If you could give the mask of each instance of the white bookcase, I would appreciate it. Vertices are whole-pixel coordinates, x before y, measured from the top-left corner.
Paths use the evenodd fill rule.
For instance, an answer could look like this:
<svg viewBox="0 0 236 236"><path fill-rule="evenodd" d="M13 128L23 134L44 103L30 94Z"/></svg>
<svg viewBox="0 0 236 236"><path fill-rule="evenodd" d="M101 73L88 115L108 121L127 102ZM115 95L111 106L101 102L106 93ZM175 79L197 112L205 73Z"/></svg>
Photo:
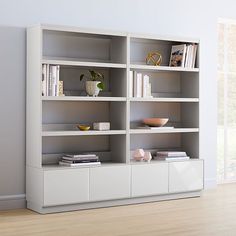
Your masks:
<svg viewBox="0 0 236 236"><path fill-rule="evenodd" d="M83 29L71 27L44 25L27 28L27 164L26 183L27 207L41 213L46 213L143 202L198 196L203 188L203 161L199 156L199 54L198 54L195 68L168 67L172 45L186 43L195 43L200 45L198 40L159 37L126 33ZM44 97L41 93L42 63L60 65L60 78L64 83L65 96L60 97L52 96ZM168 161L135 162L131 160L132 151L137 148L141 148L153 152L164 149L183 150L192 158L187 161L166 162ZM70 152L93 152L98 154L102 163L99 167L74 168L57 165L59 160L63 154ZM129 75L130 70L144 73L150 76L151 80L153 98L135 98L129 96ZM106 89L96 97L87 97L84 90L84 83L79 81L79 75L88 69L95 69L105 75ZM137 129L141 119L149 117L169 117L169 123L173 125L175 129ZM97 121L110 121L112 130L106 131L79 131L74 126L79 123L91 123ZM149 51L158 51L163 55L163 61L161 66L145 65L145 57Z"/></svg>

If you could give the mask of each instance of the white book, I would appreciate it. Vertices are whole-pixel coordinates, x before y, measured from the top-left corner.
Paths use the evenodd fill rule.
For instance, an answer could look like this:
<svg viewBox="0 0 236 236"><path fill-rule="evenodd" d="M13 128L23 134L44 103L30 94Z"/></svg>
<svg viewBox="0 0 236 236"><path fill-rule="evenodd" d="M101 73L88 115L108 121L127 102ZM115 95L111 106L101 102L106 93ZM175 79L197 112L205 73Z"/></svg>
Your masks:
<svg viewBox="0 0 236 236"><path fill-rule="evenodd" d="M137 79L136 77L137 83L137 89L136 87L137 91L137 97L142 97L142 73L137 73Z"/></svg>
<svg viewBox="0 0 236 236"><path fill-rule="evenodd" d="M148 97L148 91L149 87L148 89L149 83L149 76L148 75L144 75L142 79L142 96L144 97Z"/></svg>
<svg viewBox="0 0 236 236"><path fill-rule="evenodd" d="M172 161L177 161L188 160L191 158L189 156L177 157L156 157L158 156L154 157L155 160L159 160Z"/></svg>
<svg viewBox="0 0 236 236"><path fill-rule="evenodd" d="M188 44L186 51L185 65L185 67L188 67L189 59L189 58L190 44L189 46Z"/></svg>
<svg viewBox="0 0 236 236"><path fill-rule="evenodd" d="M49 70L48 85L48 96L52 96L52 67L53 66L49 65Z"/></svg>
<svg viewBox="0 0 236 236"><path fill-rule="evenodd" d="M130 81L129 86L129 95L130 97L134 97L134 87L133 89L134 82L134 78L133 74L134 76L134 71L130 71L129 76L129 83Z"/></svg>
<svg viewBox="0 0 236 236"><path fill-rule="evenodd" d="M157 127L143 126L137 127L139 129L147 129L156 130L160 130L165 129L163 130L168 129L174 129L174 127L173 126L169 126Z"/></svg>
<svg viewBox="0 0 236 236"><path fill-rule="evenodd" d="M186 152L180 151L159 151L155 154L157 154L157 156L165 156L172 157L187 156Z"/></svg>
<svg viewBox="0 0 236 236"><path fill-rule="evenodd" d="M133 73L133 96L136 97L137 97L137 73L135 70Z"/></svg>
<svg viewBox="0 0 236 236"><path fill-rule="evenodd" d="M60 71L60 67L61 66L57 65L56 79L56 92L55 96L59 96L59 82L60 76L59 78Z"/></svg>
<svg viewBox="0 0 236 236"><path fill-rule="evenodd" d="M190 69L192 65L193 55L193 45L190 45L189 59L188 69L189 67Z"/></svg>
<svg viewBox="0 0 236 236"><path fill-rule="evenodd" d="M195 68L196 59L197 51L198 46L195 44L194 47L193 55L193 59L192 68Z"/></svg>
<svg viewBox="0 0 236 236"><path fill-rule="evenodd" d="M46 64L46 96L49 96L49 70L50 68L49 64Z"/></svg>
<svg viewBox="0 0 236 236"><path fill-rule="evenodd" d="M93 158L98 156L95 154L65 154L65 156L73 158L82 158L93 157Z"/></svg>
<svg viewBox="0 0 236 236"><path fill-rule="evenodd" d="M47 73L46 68L46 64L43 64L42 67L42 96L46 96L46 90L47 92L46 85L46 75Z"/></svg>
<svg viewBox="0 0 236 236"><path fill-rule="evenodd" d="M189 68L190 67L191 59L191 55L192 45L188 45L187 54L186 63L185 67Z"/></svg>
<svg viewBox="0 0 236 236"><path fill-rule="evenodd" d="M57 66L53 65L51 67L51 96L56 96L56 91L57 75Z"/></svg>
<svg viewBox="0 0 236 236"><path fill-rule="evenodd" d="M97 162L83 163L68 163L61 161L59 161L59 165L71 167L80 167L95 166L100 166L101 164L101 162Z"/></svg>

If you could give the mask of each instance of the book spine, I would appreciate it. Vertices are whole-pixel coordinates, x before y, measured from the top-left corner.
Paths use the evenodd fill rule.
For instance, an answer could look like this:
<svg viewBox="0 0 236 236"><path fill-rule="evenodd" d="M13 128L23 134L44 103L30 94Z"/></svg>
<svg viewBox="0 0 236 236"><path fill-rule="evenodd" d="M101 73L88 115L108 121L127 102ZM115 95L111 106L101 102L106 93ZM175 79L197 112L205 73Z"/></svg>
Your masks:
<svg viewBox="0 0 236 236"><path fill-rule="evenodd" d="M57 65L56 74L56 92L55 96L59 96L59 85L60 77L59 79L60 71L60 67L61 66Z"/></svg>
<svg viewBox="0 0 236 236"><path fill-rule="evenodd" d="M132 97L134 96L134 90L133 86L134 82L134 78L133 74L134 76L134 71L130 71L129 76L129 83L130 81L129 86L129 96Z"/></svg>
<svg viewBox="0 0 236 236"><path fill-rule="evenodd" d="M133 96L136 97L137 97L137 73L138 72L134 71L133 76Z"/></svg>
<svg viewBox="0 0 236 236"><path fill-rule="evenodd" d="M187 156L185 152L181 153L157 153L157 156L166 157L180 157Z"/></svg>
<svg viewBox="0 0 236 236"><path fill-rule="evenodd" d="M46 96L46 64L43 64L42 67L42 96Z"/></svg>
<svg viewBox="0 0 236 236"><path fill-rule="evenodd" d="M193 61L192 68L195 68L196 59L197 51L197 47L198 47L195 43L194 48Z"/></svg>
<svg viewBox="0 0 236 236"><path fill-rule="evenodd" d="M181 65L181 67L184 67L185 65L186 56L187 52L187 48L186 44L184 44L183 57Z"/></svg>
<svg viewBox="0 0 236 236"><path fill-rule="evenodd" d="M190 45L190 58L188 66L188 68L191 68L192 67L193 53L193 45Z"/></svg>
<svg viewBox="0 0 236 236"><path fill-rule="evenodd" d="M97 165L101 165L101 162L97 162L85 163L74 163L70 164L72 163L68 163L61 161L59 161L59 165L68 166L73 167L80 166L84 166L84 167L88 166Z"/></svg>
<svg viewBox="0 0 236 236"><path fill-rule="evenodd" d="M56 96L56 89L57 73L57 66L53 66L55 65L51 66L51 96Z"/></svg>
<svg viewBox="0 0 236 236"><path fill-rule="evenodd" d="M48 96L52 96L52 66L49 65L48 68L49 66L49 70L48 85Z"/></svg>
<svg viewBox="0 0 236 236"><path fill-rule="evenodd" d="M46 96L49 96L49 64L46 64Z"/></svg>
<svg viewBox="0 0 236 236"><path fill-rule="evenodd" d="M142 97L142 73L137 73L137 97Z"/></svg>
<svg viewBox="0 0 236 236"><path fill-rule="evenodd" d="M186 51L186 53L185 66L183 66L187 68L188 66L189 57L189 53L190 45L188 45Z"/></svg>
<svg viewBox="0 0 236 236"><path fill-rule="evenodd" d="M191 159L187 156L183 156L185 157L166 157L165 160L170 161L184 160L188 160Z"/></svg>

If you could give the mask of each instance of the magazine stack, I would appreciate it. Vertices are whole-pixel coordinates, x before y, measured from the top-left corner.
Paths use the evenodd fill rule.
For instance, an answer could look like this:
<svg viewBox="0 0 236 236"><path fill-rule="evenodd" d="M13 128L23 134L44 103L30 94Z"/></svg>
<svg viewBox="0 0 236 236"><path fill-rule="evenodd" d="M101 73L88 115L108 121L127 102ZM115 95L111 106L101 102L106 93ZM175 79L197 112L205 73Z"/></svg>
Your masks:
<svg viewBox="0 0 236 236"><path fill-rule="evenodd" d="M59 161L59 165L67 166L72 167L84 167L97 166L101 165L101 163L98 156L94 154L67 154L62 157L61 161Z"/></svg>
<svg viewBox="0 0 236 236"><path fill-rule="evenodd" d="M190 159L189 156L187 156L186 152L180 151L159 151L155 154L157 155L153 158L156 160L164 160L169 161L184 160L188 160Z"/></svg>

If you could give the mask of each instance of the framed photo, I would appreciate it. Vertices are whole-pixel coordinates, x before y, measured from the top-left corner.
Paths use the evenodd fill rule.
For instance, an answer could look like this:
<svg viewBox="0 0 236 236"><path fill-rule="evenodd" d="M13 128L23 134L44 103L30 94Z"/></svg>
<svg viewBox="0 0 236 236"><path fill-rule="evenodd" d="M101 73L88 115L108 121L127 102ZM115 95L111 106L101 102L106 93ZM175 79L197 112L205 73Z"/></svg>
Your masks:
<svg viewBox="0 0 236 236"><path fill-rule="evenodd" d="M169 66L174 67L184 67L185 58L186 52L186 44L181 44L183 45L176 45L172 46L172 48L170 58Z"/></svg>

